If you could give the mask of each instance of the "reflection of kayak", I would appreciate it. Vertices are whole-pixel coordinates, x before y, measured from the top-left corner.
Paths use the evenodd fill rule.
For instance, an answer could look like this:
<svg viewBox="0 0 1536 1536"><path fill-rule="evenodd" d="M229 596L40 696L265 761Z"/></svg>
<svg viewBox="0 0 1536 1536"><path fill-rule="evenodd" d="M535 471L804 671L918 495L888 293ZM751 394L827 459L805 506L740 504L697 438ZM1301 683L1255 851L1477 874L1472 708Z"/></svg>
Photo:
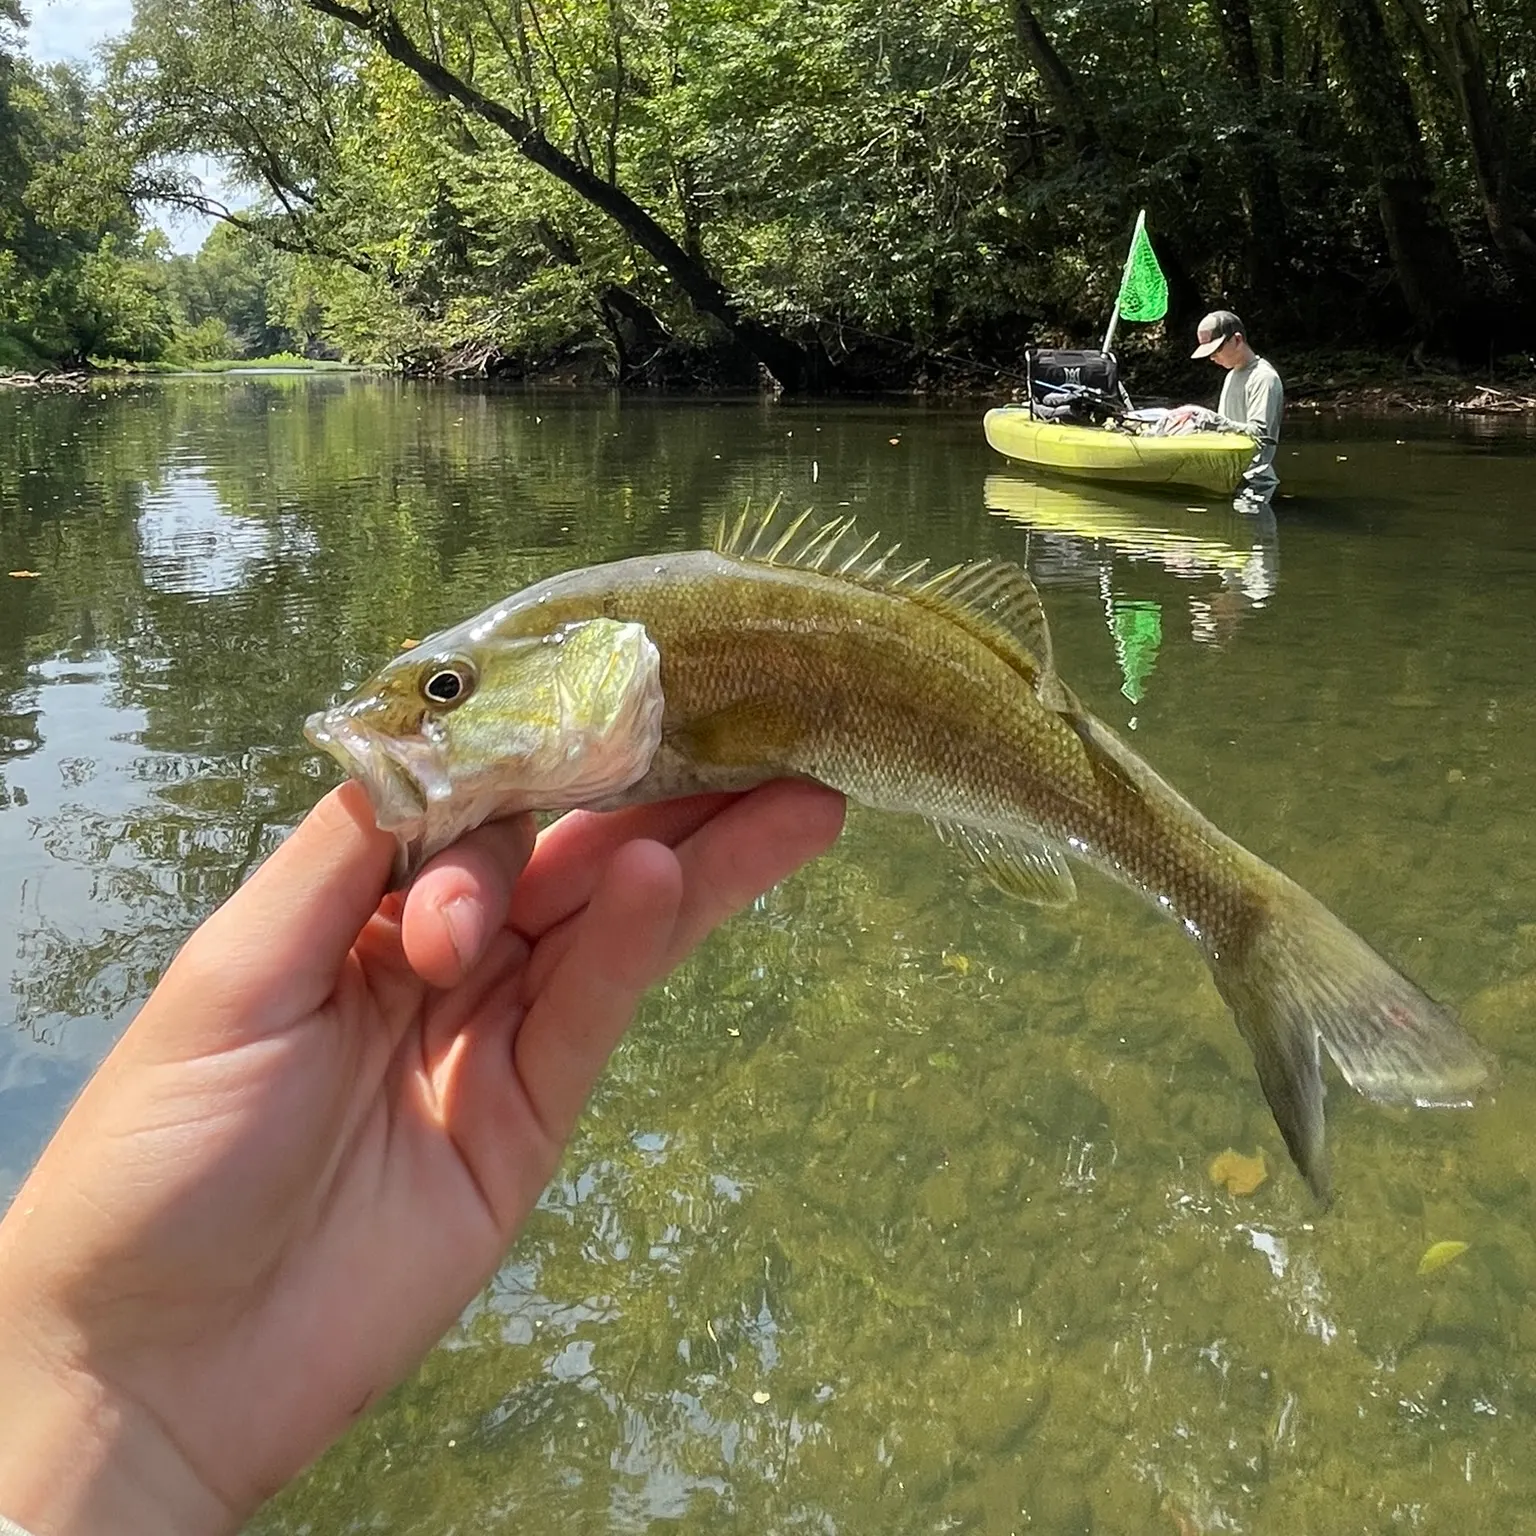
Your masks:
<svg viewBox="0 0 1536 1536"><path fill-rule="evenodd" d="M1234 491L1257 446L1245 433L1191 433L1167 437L1144 436L1107 428L1035 420L1026 406L991 408L984 418L984 432L990 445L1005 456L1022 463L1077 477L1152 485L1187 486L1227 495Z"/></svg>
<svg viewBox="0 0 1536 1536"><path fill-rule="evenodd" d="M1107 543L1133 559L1151 560L1180 575L1229 571L1247 580L1258 580L1254 561L1274 544L1273 513L1237 513L1224 504L1205 512L1186 512L1155 497L1138 497L1129 492L1072 490L1021 475L995 474L986 477L983 495L987 508L1039 533Z"/></svg>

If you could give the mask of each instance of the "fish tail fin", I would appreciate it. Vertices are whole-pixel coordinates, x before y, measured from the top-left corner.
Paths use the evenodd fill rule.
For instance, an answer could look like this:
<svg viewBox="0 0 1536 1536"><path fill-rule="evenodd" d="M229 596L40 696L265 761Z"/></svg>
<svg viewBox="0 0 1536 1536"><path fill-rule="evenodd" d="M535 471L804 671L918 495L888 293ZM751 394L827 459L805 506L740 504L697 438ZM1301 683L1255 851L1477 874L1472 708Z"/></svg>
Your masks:
<svg viewBox="0 0 1536 1536"><path fill-rule="evenodd" d="M1320 1040L1352 1088L1378 1102L1429 1107L1467 1106L1493 1078L1493 1061L1460 1027L1451 1011L1430 999L1313 898L1282 876L1283 885L1266 891L1258 919L1238 941L1210 959L1215 980L1253 1054L1261 1085L1292 1157L1316 1197L1325 1204L1332 1198L1325 1142Z"/></svg>

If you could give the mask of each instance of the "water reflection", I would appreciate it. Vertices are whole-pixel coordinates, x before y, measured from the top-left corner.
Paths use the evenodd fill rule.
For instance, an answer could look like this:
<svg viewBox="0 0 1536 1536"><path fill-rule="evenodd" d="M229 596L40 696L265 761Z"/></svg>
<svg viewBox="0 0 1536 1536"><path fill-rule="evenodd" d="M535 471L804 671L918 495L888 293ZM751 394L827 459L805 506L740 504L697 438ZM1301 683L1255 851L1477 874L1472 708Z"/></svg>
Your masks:
<svg viewBox="0 0 1536 1536"><path fill-rule="evenodd" d="M0 400L0 566L41 572L0 589L0 1096L1 1199L189 927L240 879L329 782L298 723L399 644L567 565L705 542L717 518L784 493L946 562L986 555L1024 560L1045 588L1062 670L1096 713L1135 710L1141 750L1222 825L1280 863L1467 1016L1507 1069L1499 1102L1466 1118L1383 1113L1338 1092L1329 1099L1341 1204L1322 1218L1287 1169L1244 1051L1194 952L1130 896L1085 877L1076 909L1046 913L1008 903L915 823L857 815L834 853L739 918L648 1003L526 1238L444 1349L254 1525L255 1532L488 1530L837 1532L1518 1529L1536 1498L1528 1432L1536 1367L1532 1010L1536 1005L1536 826L1528 812L1536 730L1528 616L1536 597L1526 436L1475 442L1460 425L1406 445L1402 423L1342 443L1301 419L1288 433L1285 592L1271 523L993 473L974 411L506 395L367 380L269 378L159 385L105 399ZM1275 1176L1247 1201L1213 1189L1205 1167L1224 1146L1268 1149ZM1473 1243L1459 1264L1420 1278L1417 1255L1450 1236Z"/></svg>
<svg viewBox="0 0 1536 1536"><path fill-rule="evenodd" d="M200 468L176 467L146 497L137 522L144 586L158 592L211 597L239 590L252 579L254 571L269 559L274 544L273 529L255 518L234 513L221 499L217 487Z"/></svg>
<svg viewBox="0 0 1536 1536"><path fill-rule="evenodd" d="M1235 637L1244 614L1263 608L1273 599L1279 583L1279 541L1275 513L1268 503L1247 511L1219 499L1207 505L1172 506L1166 499L1098 487L1068 489L1024 475L994 473L986 477L982 499L990 511L1028 530L1022 559L1040 586L1091 587L1098 595L1121 675L1121 693L1134 704L1143 699L1164 638L1166 600L1151 591L1142 571L1150 565L1201 588L1183 597L1190 639L1199 644L1225 646Z"/></svg>

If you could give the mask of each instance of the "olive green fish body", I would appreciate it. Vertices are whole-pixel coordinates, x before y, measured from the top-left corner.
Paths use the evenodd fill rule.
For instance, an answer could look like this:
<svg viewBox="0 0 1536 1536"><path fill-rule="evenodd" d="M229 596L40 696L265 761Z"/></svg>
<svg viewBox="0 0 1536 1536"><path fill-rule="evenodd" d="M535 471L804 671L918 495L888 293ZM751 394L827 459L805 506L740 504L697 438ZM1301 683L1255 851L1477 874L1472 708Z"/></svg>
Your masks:
<svg viewBox="0 0 1536 1536"><path fill-rule="evenodd" d="M870 808L927 816L1006 890L1032 901L1063 905L1076 895L1069 859L1092 865L1139 891L1196 941L1253 1054L1262 1086L1294 1159L1318 1196L1328 1197L1319 1041L1359 1091L1389 1103L1466 1104L1491 1075L1487 1058L1441 1009L1302 889L1217 829L1075 699L1057 676L1040 598L1021 569L986 561L929 575L925 562L899 570L844 523L808 527L804 521L732 529L717 549L634 559L568 572L532 587L389 664L353 701L311 721L310 733L362 777L407 838L415 821L435 829L409 843L412 864L476 821L522 808L608 807L797 775L824 782Z"/></svg>
<svg viewBox="0 0 1536 1536"><path fill-rule="evenodd" d="M1039 661L1017 647L996 643L920 599L822 575L690 552L590 568L532 587L504 617L508 633L601 617L641 623L658 645L664 698L663 763L616 799L630 803L702 789L744 788L782 774L813 777L873 809L911 813L995 837L1041 840L1134 886L1203 941L1218 944L1253 916L1255 859L1218 831L1061 688L1055 708L1041 701Z"/></svg>

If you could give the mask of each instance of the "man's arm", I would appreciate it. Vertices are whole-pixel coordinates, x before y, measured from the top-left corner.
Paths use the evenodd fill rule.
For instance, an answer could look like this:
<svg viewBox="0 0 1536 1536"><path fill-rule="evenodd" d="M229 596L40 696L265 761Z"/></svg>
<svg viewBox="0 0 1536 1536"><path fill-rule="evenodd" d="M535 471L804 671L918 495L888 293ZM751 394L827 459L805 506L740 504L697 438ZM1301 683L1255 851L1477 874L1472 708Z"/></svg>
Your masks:
<svg viewBox="0 0 1536 1536"><path fill-rule="evenodd" d="M1256 368L1244 382L1241 419L1218 412L1217 419L1224 430L1244 433L1254 438L1261 448L1273 448L1278 442L1283 406L1283 385L1272 369L1261 372Z"/></svg>

